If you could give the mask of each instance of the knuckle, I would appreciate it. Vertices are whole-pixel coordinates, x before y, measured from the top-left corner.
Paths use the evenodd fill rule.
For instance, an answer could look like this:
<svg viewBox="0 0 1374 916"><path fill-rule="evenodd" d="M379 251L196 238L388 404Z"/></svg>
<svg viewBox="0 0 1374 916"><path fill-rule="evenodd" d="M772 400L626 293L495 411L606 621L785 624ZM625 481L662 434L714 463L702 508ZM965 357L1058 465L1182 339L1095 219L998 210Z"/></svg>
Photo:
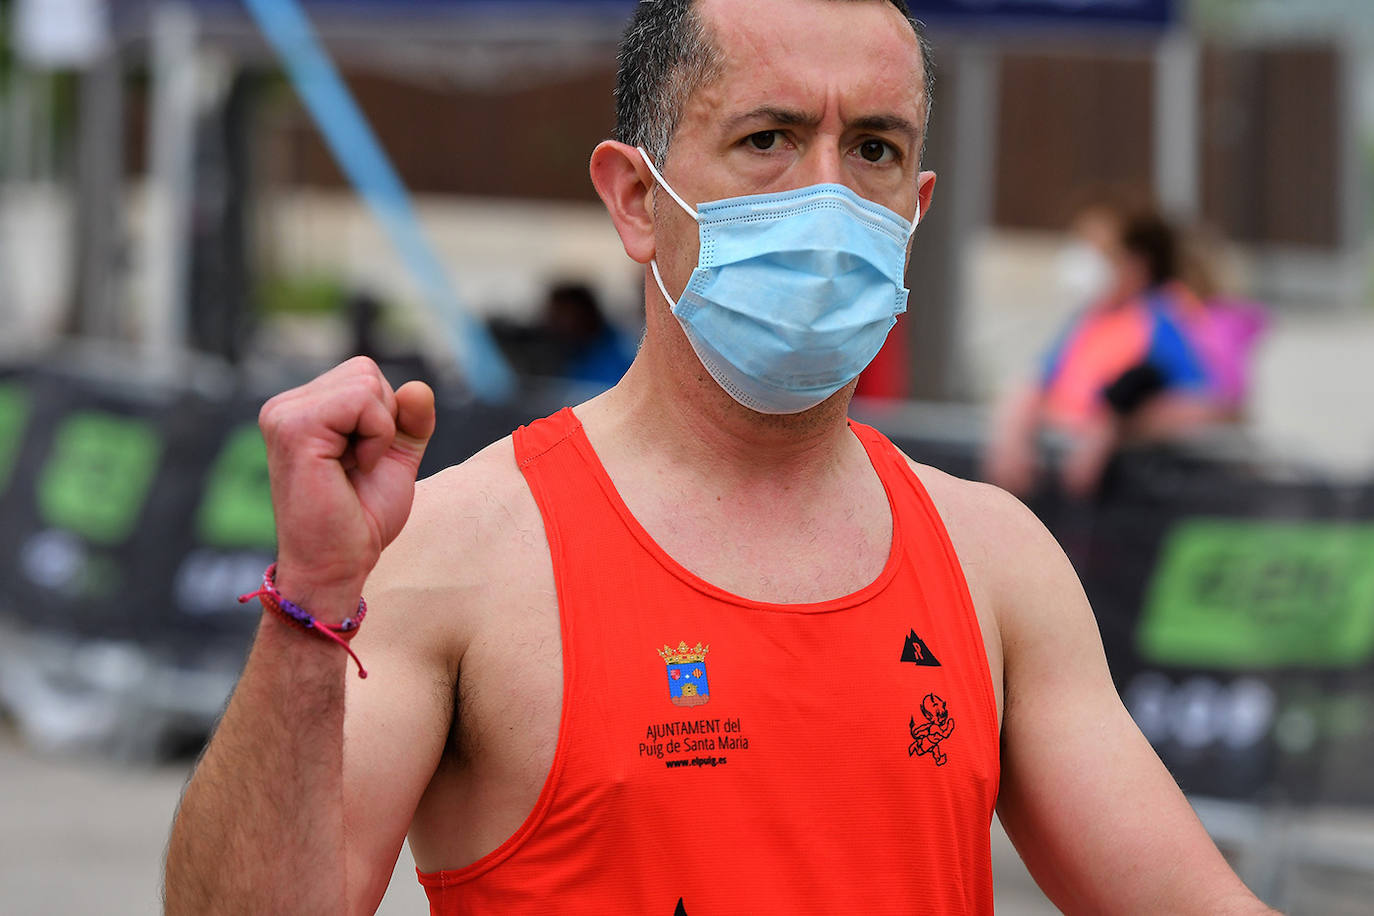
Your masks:
<svg viewBox="0 0 1374 916"><path fill-rule="evenodd" d="M262 405L258 414L258 426L265 436L274 434L280 427L281 421L280 396L275 396Z"/></svg>
<svg viewBox="0 0 1374 916"><path fill-rule="evenodd" d="M363 355L357 355L346 361L344 365L354 372L365 375L380 375L380 369L376 362L370 357Z"/></svg>
<svg viewBox="0 0 1374 916"><path fill-rule="evenodd" d="M258 423L265 440L269 442L293 438L308 424L310 416L304 405L277 397L264 404L259 413Z"/></svg>
<svg viewBox="0 0 1374 916"><path fill-rule="evenodd" d="M369 402L385 403L387 392L385 380L378 374L368 374L359 376L354 379L354 385L358 397Z"/></svg>
<svg viewBox="0 0 1374 916"><path fill-rule="evenodd" d="M365 409L367 403L377 398L377 391L375 383L369 378L365 376L359 376L351 380L341 393L359 410Z"/></svg>

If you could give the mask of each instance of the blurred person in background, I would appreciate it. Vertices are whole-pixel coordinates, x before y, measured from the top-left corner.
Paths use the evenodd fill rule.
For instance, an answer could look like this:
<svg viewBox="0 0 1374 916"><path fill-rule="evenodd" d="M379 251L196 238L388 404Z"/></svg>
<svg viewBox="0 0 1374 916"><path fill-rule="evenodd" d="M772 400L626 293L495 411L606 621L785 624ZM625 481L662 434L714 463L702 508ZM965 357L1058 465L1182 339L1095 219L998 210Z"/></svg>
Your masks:
<svg viewBox="0 0 1374 916"><path fill-rule="evenodd" d="M1269 309L1264 305L1234 293L1222 278L1223 240L1215 230L1199 224L1180 235L1180 274L1183 285L1207 306L1202 309L1190 309L1184 313L1189 333L1209 371L1212 394L1234 419L1243 419L1249 402L1256 347L1264 340L1270 325Z"/></svg>
<svg viewBox="0 0 1374 916"><path fill-rule="evenodd" d="M488 326L515 370L525 375L566 379L606 387L613 385L622 377L634 358L635 345L616 324L607 318L595 292L585 283L570 281L550 284L534 323L516 322L502 318L493 319Z"/></svg>
<svg viewBox="0 0 1374 916"><path fill-rule="evenodd" d="M1082 498L1095 492L1113 455L1125 443L1170 441L1220 423L1235 422L1243 409L1250 351L1262 326L1252 306L1216 299L1214 283L1198 288L1207 275L1201 254L1190 255L1172 224L1152 210L1123 210L1103 200L1085 206L1072 221L1074 241L1061 258L1059 267L1064 288L1089 304L1070 320L1042 360L1036 379L1014 391L997 409L984 463L988 480L1022 496L1035 488L1039 474L1039 433L1045 427L1066 436L1068 444L1058 470L1065 492Z"/></svg>
<svg viewBox="0 0 1374 916"><path fill-rule="evenodd" d="M617 326L607 319L595 293L588 285L581 283L558 283L549 288L544 313L544 327L558 345L559 365L552 373L561 377L609 387L619 381L629 367L634 357L634 346Z"/></svg>
<svg viewBox="0 0 1374 916"><path fill-rule="evenodd" d="M376 908L407 836L434 914L547 912L661 914L992 913L990 826L995 810L1043 889L1067 913L1268 913L1233 874L1114 691L1091 610L1064 555L1035 517L1006 493L916 464L876 431L847 419L857 375L877 352L908 297L902 278L913 232L930 207L936 175L921 168L931 75L921 31L901 0L661 0L639 4L621 42L616 137L594 148L591 177L629 256L643 267L647 333L629 372L609 392L535 423L417 486L414 479L435 422L432 390L415 382L393 390L371 361L354 360L268 402L262 412L277 523L278 561L259 594L268 608L236 691L183 797L165 865L167 913L360 913ZM373 676L347 677L347 639Z"/></svg>

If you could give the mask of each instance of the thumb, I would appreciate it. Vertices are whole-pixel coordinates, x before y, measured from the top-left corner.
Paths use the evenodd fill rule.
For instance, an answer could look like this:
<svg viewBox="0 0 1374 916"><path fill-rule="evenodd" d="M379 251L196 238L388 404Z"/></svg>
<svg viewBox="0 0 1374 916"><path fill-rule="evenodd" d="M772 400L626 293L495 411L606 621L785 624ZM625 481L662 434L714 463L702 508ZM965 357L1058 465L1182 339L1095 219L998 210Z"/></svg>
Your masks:
<svg viewBox="0 0 1374 916"><path fill-rule="evenodd" d="M405 453L418 466L436 424L435 397L431 388L422 381L410 381L395 391L396 411L396 435L391 448Z"/></svg>

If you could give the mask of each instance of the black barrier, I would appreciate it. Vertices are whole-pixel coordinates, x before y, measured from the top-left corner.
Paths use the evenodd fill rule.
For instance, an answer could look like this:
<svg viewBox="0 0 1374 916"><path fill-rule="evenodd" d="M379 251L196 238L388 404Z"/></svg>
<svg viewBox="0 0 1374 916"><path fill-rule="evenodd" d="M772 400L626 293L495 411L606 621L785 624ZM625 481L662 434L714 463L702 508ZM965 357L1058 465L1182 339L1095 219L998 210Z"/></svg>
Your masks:
<svg viewBox="0 0 1374 916"><path fill-rule="evenodd" d="M1374 484L1337 486L1297 475L1274 480L1263 467L1181 453L1133 454L1114 468L1102 497L1090 503L1072 502L1047 491L1031 502L1073 559L1095 608L1115 681L1130 711L1186 790L1225 798L1374 804L1374 784L1365 767L1374 751ZM219 396L70 375L54 369L9 369L0 380L0 611L31 633L57 634L74 643L105 641L136 645L160 666L176 672L219 671L231 685L258 619L257 607L238 605L235 595L253 589L275 549L265 451L255 421L264 391L232 386ZM566 389L532 390L517 407L461 406L441 396L439 425L421 471L424 476L463 459L522 424L580 398ZM913 457L964 477L974 476L978 442L971 423L951 437L949 415L877 414L868 418ZM203 736L223 702L224 685L178 707L178 727Z"/></svg>
<svg viewBox="0 0 1374 916"><path fill-rule="evenodd" d="M11 403L22 403L23 436L14 451L9 485L0 496L0 554L5 560L0 586L13 614L36 625L64 629L78 628L97 634L138 632L145 617L139 609L155 601L161 552L156 528L168 521L154 496L166 468L182 464L175 450L170 453L164 431L175 415L170 396L145 397L143 393L29 374L8 383Z"/></svg>
<svg viewBox="0 0 1374 916"><path fill-rule="evenodd" d="M255 419L266 394L240 385L217 394L68 373L59 360L49 367L0 370L0 704L8 706L30 737L53 748L95 747L129 757L155 757L201 741L220 711L249 647L261 610L255 603L240 605L235 596L255 589L276 548L265 450ZM537 390L518 408L447 405L421 471L425 476L462 459L560 403L555 393Z"/></svg>
<svg viewBox="0 0 1374 916"><path fill-rule="evenodd" d="M0 597L10 615L30 626L55 628L93 638L128 638L174 651L178 659L191 663L201 648L247 639L256 623L259 608L239 605L234 596L254 589L276 549L265 448L255 420L263 398L238 391L223 398L130 385L117 386L49 371L32 371L0 381L0 431L10 431L8 453L0 450L0 473L12 464L0 493ZM421 470L423 476L460 461L533 417L527 409L470 406L446 409Z"/></svg>
<svg viewBox="0 0 1374 916"><path fill-rule="evenodd" d="M1249 468L1160 455L1119 466L1112 491L1073 519L1063 503L1046 508L1092 598L1117 686L1139 725L1186 791L1226 798L1270 798L1297 802L1372 803L1374 783L1365 765L1374 755L1374 564L1374 520L1359 488L1296 480L1272 481Z"/></svg>

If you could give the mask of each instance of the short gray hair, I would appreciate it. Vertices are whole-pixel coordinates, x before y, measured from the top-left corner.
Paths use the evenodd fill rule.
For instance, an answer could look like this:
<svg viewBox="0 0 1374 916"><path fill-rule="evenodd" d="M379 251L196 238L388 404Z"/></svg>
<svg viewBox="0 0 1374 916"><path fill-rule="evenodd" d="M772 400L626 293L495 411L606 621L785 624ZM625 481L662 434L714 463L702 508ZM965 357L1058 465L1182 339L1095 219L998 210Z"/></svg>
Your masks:
<svg viewBox="0 0 1374 916"><path fill-rule="evenodd" d="M721 54L695 10L693 0L640 0L620 40L615 96L616 120L614 139L630 145L643 147L660 166L664 161L684 107L692 92L718 75L723 64ZM921 23L913 17L905 0L886 0L900 11L917 37L922 58L926 121L929 117L935 75L930 44Z"/></svg>

